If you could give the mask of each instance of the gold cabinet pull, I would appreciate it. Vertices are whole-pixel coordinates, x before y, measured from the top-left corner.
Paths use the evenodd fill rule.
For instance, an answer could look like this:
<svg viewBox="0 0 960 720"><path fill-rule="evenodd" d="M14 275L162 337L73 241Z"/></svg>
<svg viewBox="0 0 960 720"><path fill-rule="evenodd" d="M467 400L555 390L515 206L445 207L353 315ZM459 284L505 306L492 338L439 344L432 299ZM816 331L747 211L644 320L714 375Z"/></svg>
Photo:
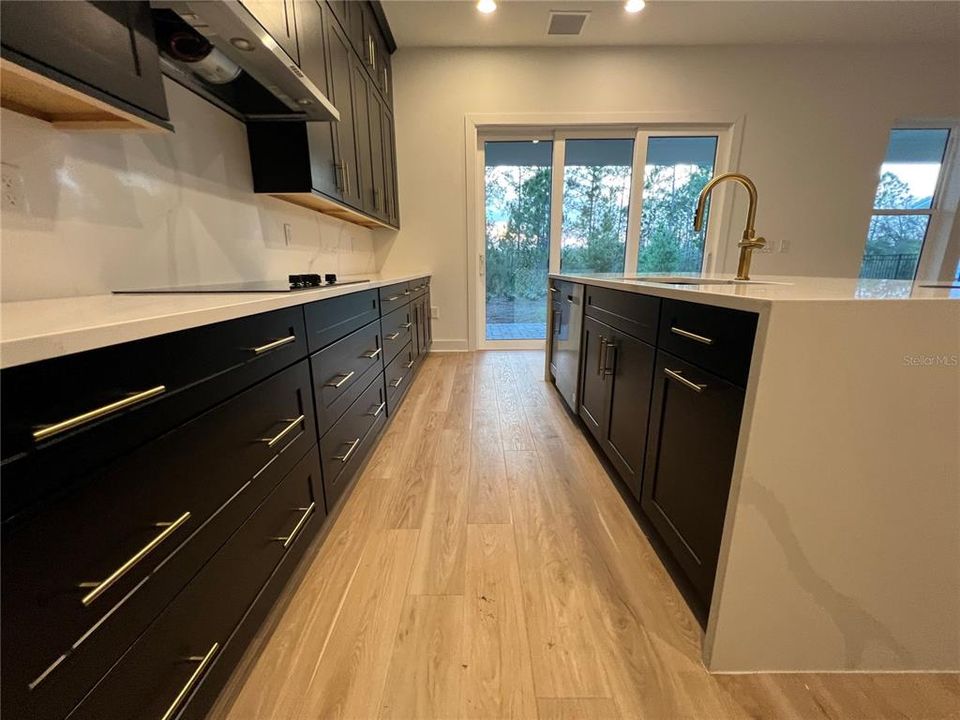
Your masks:
<svg viewBox="0 0 960 720"><path fill-rule="evenodd" d="M303 512L302 516L296 524L288 536L284 537L273 537L271 540L282 542L284 550L292 543L315 508L315 502L311 502L309 506L296 508L299 511Z"/></svg>
<svg viewBox="0 0 960 720"><path fill-rule="evenodd" d="M673 326L671 326L671 332L679 336L707 345L712 345L714 341L713 339Z"/></svg>
<svg viewBox="0 0 960 720"><path fill-rule="evenodd" d="M259 438L258 441L266 443L268 447L272 447L300 425L306 417L302 414L296 418L291 420L283 420L288 423L279 433L271 438Z"/></svg>
<svg viewBox="0 0 960 720"><path fill-rule="evenodd" d="M119 567L104 580L97 582L88 582L80 583L79 587L83 589L92 588L82 599L82 604L86 607L90 606L96 599L111 587L190 519L191 514L188 510L171 523L157 523L155 527L164 527L162 531Z"/></svg>
<svg viewBox="0 0 960 720"><path fill-rule="evenodd" d="M385 402L381 402L377 408L376 409L376 410L368 414L374 417L378 417L384 408L385 406Z"/></svg>
<svg viewBox="0 0 960 720"><path fill-rule="evenodd" d="M358 438L350 443L350 447L344 455L340 456L335 456L334 459L340 461L345 464L349 459L359 444L361 438Z"/></svg>
<svg viewBox="0 0 960 720"><path fill-rule="evenodd" d="M192 656L187 660L198 663L198 665L162 716L160 720L170 720L174 717L180 706L207 669L219 648L219 643L215 642L204 656Z"/></svg>
<svg viewBox="0 0 960 720"><path fill-rule="evenodd" d="M290 335L273 341L261 346L252 348L252 352L258 355L266 353L295 341L297 337L294 335Z"/></svg>
<svg viewBox="0 0 960 720"><path fill-rule="evenodd" d="M381 352L383 348L378 348L375 350L371 351L362 357L369 359L373 359L377 357Z"/></svg>
<svg viewBox="0 0 960 720"><path fill-rule="evenodd" d="M681 375L682 371L675 371L668 368L664 368L664 372L668 377L677 381L695 392L700 393L707 387L707 385L694 383Z"/></svg>
<svg viewBox="0 0 960 720"><path fill-rule="evenodd" d="M347 373L340 373L337 375L341 376L341 380L334 382L328 382L324 384L327 387L339 388L351 378L355 373L355 371L350 371Z"/></svg>
<svg viewBox="0 0 960 720"><path fill-rule="evenodd" d="M155 387L129 395L125 398L56 423L51 425L39 428L31 433L34 441L39 442L50 438L61 433L81 426L133 406L139 403L164 393L166 389L165 385L160 385Z"/></svg>

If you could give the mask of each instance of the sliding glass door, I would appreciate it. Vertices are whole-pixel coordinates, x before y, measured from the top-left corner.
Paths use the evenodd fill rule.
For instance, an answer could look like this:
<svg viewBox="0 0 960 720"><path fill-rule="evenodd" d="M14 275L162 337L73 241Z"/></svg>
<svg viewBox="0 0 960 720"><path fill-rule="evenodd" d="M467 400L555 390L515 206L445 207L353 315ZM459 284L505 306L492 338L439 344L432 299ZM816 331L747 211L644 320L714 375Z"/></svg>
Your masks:
<svg viewBox="0 0 960 720"><path fill-rule="evenodd" d="M549 262L552 172L552 142L534 139L523 141L489 141L484 143L485 237L482 308L484 340L521 345L519 341L544 340L546 331L547 275Z"/></svg>
<svg viewBox="0 0 960 720"><path fill-rule="evenodd" d="M483 159L483 245L479 254L478 347L539 347L546 335L547 277L549 271L577 273L660 273L699 272L712 269L711 246L716 244L717 231L709 210L704 232L693 231L693 216L699 192L718 171L718 158L729 154L727 131L677 128L651 129L634 127L541 131L524 136L481 136L480 149Z"/></svg>

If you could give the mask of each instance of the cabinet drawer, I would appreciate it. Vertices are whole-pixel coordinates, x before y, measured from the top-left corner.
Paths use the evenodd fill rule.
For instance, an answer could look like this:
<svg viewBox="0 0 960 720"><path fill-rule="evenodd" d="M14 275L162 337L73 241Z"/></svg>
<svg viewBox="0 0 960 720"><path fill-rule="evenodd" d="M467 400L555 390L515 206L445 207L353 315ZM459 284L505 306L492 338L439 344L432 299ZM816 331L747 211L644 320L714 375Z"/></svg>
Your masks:
<svg viewBox="0 0 960 720"><path fill-rule="evenodd" d="M655 344L657 336L657 327L660 308L660 299L655 297L591 286L585 286L584 313L650 344Z"/></svg>
<svg viewBox="0 0 960 720"><path fill-rule="evenodd" d="M415 299L424 295L429 291L430 283L430 277L422 278L410 282L411 299Z"/></svg>
<svg viewBox="0 0 960 720"><path fill-rule="evenodd" d="M318 433L321 437L344 412L383 368L381 356L383 352L379 322L375 321L311 356L311 367L316 405Z"/></svg>
<svg viewBox="0 0 960 720"><path fill-rule="evenodd" d="M412 299L412 291L410 290L409 283L405 282L380 288L381 315L385 316L401 307L405 306Z"/></svg>
<svg viewBox="0 0 960 720"><path fill-rule="evenodd" d="M307 356L302 310L291 308L12 368L2 372L2 442L4 461L2 491L3 516L5 520L52 492L62 490L64 485L184 422L240 390Z"/></svg>
<svg viewBox="0 0 960 720"><path fill-rule="evenodd" d="M379 300L376 288L368 291L355 293L312 303L304 306L304 311L309 350L315 352L375 320L379 317Z"/></svg>
<svg viewBox="0 0 960 720"><path fill-rule="evenodd" d="M413 309L408 305L385 316L381 319L384 347L384 364L389 364L392 360L413 338Z"/></svg>
<svg viewBox="0 0 960 720"><path fill-rule="evenodd" d="M738 438L744 395L744 391L719 377L658 350L655 365L647 450L641 497L641 507L695 587L704 606L709 606L716 568Z"/></svg>
<svg viewBox="0 0 960 720"><path fill-rule="evenodd" d="M376 437L386 418L386 401L382 375L378 375L370 385L320 441L320 447L326 507L331 511Z"/></svg>
<svg viewBox="0 0 960 720"><path fill-rule="evenodd" d="M748 375L757 323L757 314L674 300L663 300L661 312L659 339L659 346L665 350L717 374L739 386L745 386Z"/></svg>
<svg viewBox="0 0 960 720"><path fill-rule="evenodd" d="M387 408L389 415L395 413L403 396L406 392L412 379L417 359L417 353L412 341L394 358L385 370L385 377Z"/></svg>
<svg viewBox="0 0 960 720"><path fill-rule="evenodd" d="M284 555L303 542L316 524L319 504L312 496L305 475L318 462L315 449L280 484L150 627L122 659L70 715L71 720L83 718L122 720L145 718L179 717L191 700L192 692L206 679L208 672L224 651L233 632ZM194 715L197 708L187 708L187 714Z"/></svg>
<svg viewBox="0 0 960 720"><path fill-rule="evenodd" d="M303 361L114 463L20 523L4 526L2 563L3 705L21 716L62 716L92 685L316 441L307 361Z"/></svg>

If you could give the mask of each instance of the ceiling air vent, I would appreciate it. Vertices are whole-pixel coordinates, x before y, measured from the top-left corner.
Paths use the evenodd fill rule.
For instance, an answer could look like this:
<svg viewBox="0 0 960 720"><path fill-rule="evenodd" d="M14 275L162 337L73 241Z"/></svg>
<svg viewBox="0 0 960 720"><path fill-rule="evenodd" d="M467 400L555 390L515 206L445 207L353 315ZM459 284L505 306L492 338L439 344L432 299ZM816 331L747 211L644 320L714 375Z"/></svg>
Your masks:
<svg viewBox="0 0 960 720"><path fill-rule="evenodd" d="M580 34L589 16L589 11L573 11L569 12L551 11L546 35L575 36Z"/></svg>

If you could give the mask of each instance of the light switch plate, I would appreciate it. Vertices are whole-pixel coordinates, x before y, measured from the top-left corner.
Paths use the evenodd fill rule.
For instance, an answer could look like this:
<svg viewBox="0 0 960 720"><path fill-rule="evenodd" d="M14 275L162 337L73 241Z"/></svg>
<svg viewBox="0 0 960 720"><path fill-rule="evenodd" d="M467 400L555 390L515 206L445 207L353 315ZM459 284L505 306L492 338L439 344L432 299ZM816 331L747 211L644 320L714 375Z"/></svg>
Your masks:
<svg viewBox="0 0 960 720"><path fill-rule="evenodd" d="M436 306L431 306L430 311L431 309L431 319L439 319L440 317L440 312L438 307Z"/></svg>
<svg viewBox="0 0 960 720"><path fill-rule="evenodd" d="M2 188L2 206L4 210L10 210L28 213L29 209L27 202L22 174L19 167L6 163L0 163L0 188Z"/></svg>

